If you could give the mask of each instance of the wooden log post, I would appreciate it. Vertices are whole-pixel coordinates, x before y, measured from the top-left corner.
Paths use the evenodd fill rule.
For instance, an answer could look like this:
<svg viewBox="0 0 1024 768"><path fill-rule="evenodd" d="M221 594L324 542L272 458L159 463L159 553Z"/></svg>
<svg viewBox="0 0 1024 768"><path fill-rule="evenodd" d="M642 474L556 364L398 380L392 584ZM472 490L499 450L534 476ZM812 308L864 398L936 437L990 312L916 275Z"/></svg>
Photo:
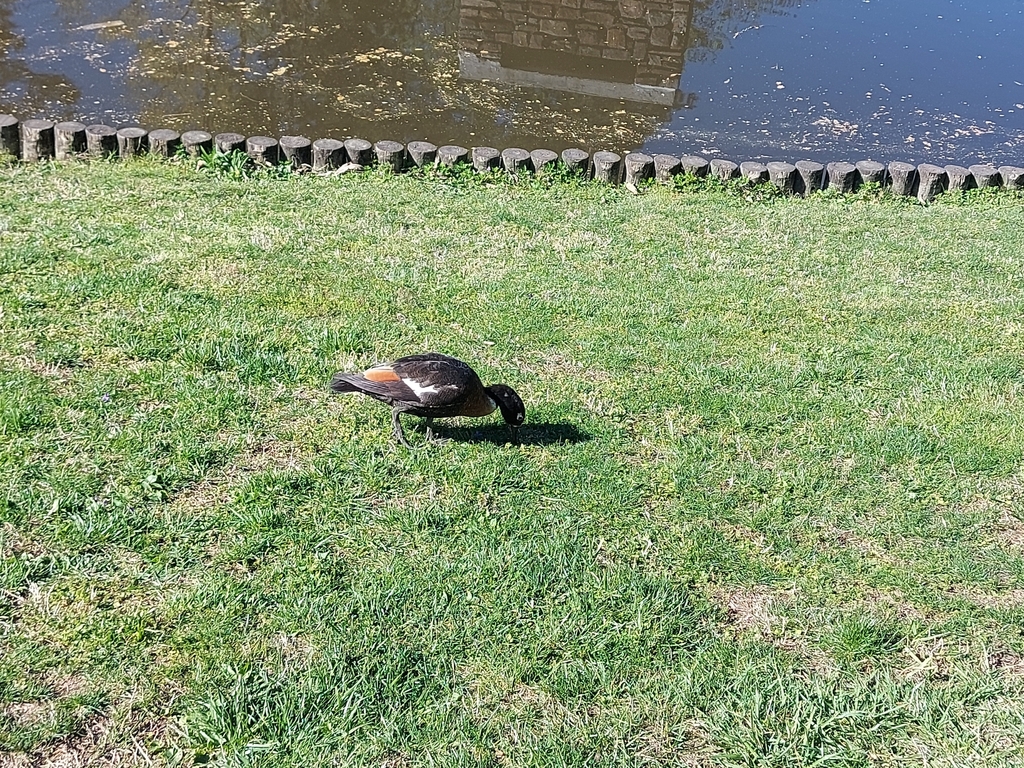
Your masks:
<svg viewBox="0 0 1024 768"><path fill-rule="evenodd" d="M998 171L1002 181L1003 188L1009 190L1020 189L1024 189L1024 168L1006 165L999 167Z"/></svg>
<svg viewBox="0 0 1024 768"><path fill-rule="evenodd" d="M653 177L654 171L654 157L643 153L633 152L626 155L624 159L625 173L625 184L635 188L644 181Z"/></svg>
<svg viewBox="0 0 1024 768"><path fill-rule="evenodd" d="M659 183L666 184L673 184L675 175L676 177L681 171L681 163L679 158L675 156L666 154L656 154L654 157L654 174L655 178Z"/></svg>
<svg viewBox="0 0 1024 768"><path fill-rule="evenodd" d="M278 165L280 152L279 143L276 138L265 136L251 136L246 139L246 152L256 165L269 166Z"/></svg>
<svg viewBox="0 0 1024 768"><path fill-rule="evenodd" d="M496 148L490 147L473 147L471 154L473 167L479 173L483 173L491 171L498 168L501 158L501 154Z"/></svg>
<svg viewBox="0 0 1024 768"><path fill-rule="evenodd" d="M918 176L916 167L909 163L898 161L893 161L888 164L887 171L893 194L901 196L911 196L916 195Z"/></svg>
<svg viewBox="0 0 1024 768"><path fill-rule="evenodd" d="M821 190L824 186L825 170L825 166L820 163L808 160L800 160L795 163L799 176L799 180L797 192L805 197L814 192Z"/></svg>
<svg viewBox="0 0 1024 768"><path fill-rule="evenodd" d="M995 166L980 164L970 165L969 169L973 177L978 188L998 187L1001 181L998 170Z"/></svg>
<svg viewBox="0 0 1024 768"><path fill-rule="evenodd" d="M84 154L87 148L86 137L86 125L77 121L58 122L54 127L55 147L55 156L57 160L72 160Z"/></svg>
<svg viewBox="0 0 1024 768"><path fill-rule="evenodd" d="M886 167L882 163L870 160L862 160L855 163L861 184L874 184L883 185L886 180Z"/></svg>
<svg viewBox="0 0 1024 768"><path fill-rule="evenodd" d="M848 193L854 191L858 178L857 170L854 164L847 162L840 161L827 164L828 187L842 193Z"/></svg>
<svg viewBox="0 0 1024 768"><path fill-rule="evenodd" d="M22 160L31 162L52 159L54 155L54 123L50 121L37 119L30 119L21 123L21 156Z"/></svg>
<svg viewBox="0 0 1024 768"><path fill-rule="evenodd" d="M795 194L798 184L799 175L796 166L792 164L784 162L770 162L766 164L769 177L769 181L785 194L790 195Z"/></svg>
<svg viewBox="0 0 1024 768"><path fill-rule="evenodd" d="M929 203L947 187L947 175L944 167L926 163L918 165L919 184L917 198L922 203Z"/></svg>
<svg viewBox="0 0 1024 768"><path fill-rule="evenodd" d="M591 169L590 154L583 150L578 148L570 148L565 150L561 154L561 159L568 173L581 176L584 178L590 178Z"/></svg>
<svg viewBox="0 0 1024 768"><path fill-rule="evenodd" d="M213 151L213 136L209 132L201 130L193 130L184 132L181 136L181 142L187 154L191 157L197 157L202 153L209 153Z"/></svg>
<svg viewBox="0 0 1024 768"><path fill-rule="evenodd" d="M408 144L407 149L410 158L413 164L418 168L430 167L436 164L438 150L437 146L429 142L423 141L413 141Z"/></svg>
<svg viewBox="0 0 1024 768"><path fill-rule="evenodd" d="M558 159L558 154L552 150L544 149L535 149L530 154L530 163L532 168L535 173L541 174L552 170L556 167Z"/></svg>
<svg viewBox="0 0 1024 768"><path fill-rule="evenodd" d="M399 142L388 140L377 141L374 147L374 151L378 165L389 168L394 172L400 172L404 169L406 161L406 155L405 146Z"/></svg>
<svg viewBox="0 0 1024 768"><path fill-rule="evenodd" d="M530 154L526 149L512 147L504 149L501 153L501 165L506 172L513 175L518 173L530 171Z"/></svg>
<svg viewBox="0 0 1024 768"><path fill-rule="evenodd" d="M438 163L443 166L452 168L460 164L465 164L469 162L469 149L458 145L443 145L438 150Z"/></svg>
<svg viewBox="0 0 1024 768"><path fill-rule="evenodd" d="M89 158L97 159L115 156L118 151L116 131L113 127L101 124L88 125L86 129L87 151Z"/></svg>
<svg viewBox="0 0 1024 768"><path fill-rule="evenodd" d="M710 164L708 160L702 156L692 155L688 155L681 158L681 169L682 173L700 178L706 177L710 171Z"/></svg>
<svg viewBox="0 0 1024 768"><path fill-rule="evenodd" d="M769 173L766 165L759 162L749 161L745 161L740 164L740 173L741 177L753 183L759 183L769 181Z"/></svg>
<svg viewBox="0 0 1024 768"><path fill-rule="evenodd" d="M180 146L180 134L176 131L168 129L158 129L150 132L149 137L149 148L151 154L167 159L175 156Z"/></svg>
<svg viewBox="0 0 1024 768"><path fill-rule="evenodd" d="M740 173L738 164L727 159L721 158L715 158L710 161L710 175L724 182L738 177Z"/></svg>
<svg viewBox="0 0 1024 768"><path fill-rule="evenodd" d="M279 140L279 146L284 159L291 165L292 170L299 171L310 168L312 164L312 142L304 136L282 136Z"/></svg>
<svg viewBox="0 0 1024 768"><path fill-rule="evenodd" d="M596 181L613 184L618 184L622 175L622 159L619 154L609 151L598 151L592 156L593 172L593 177Z"/></svg>
<svg viewBox="0 0 1024 768"><path fill-rule="evenodd" d="M947 176L947 190L953 192L953 191L960 192L975 188L975 181L969 169L957 165L952 164L944 166Z"/></svg>
<svg viewBox="0 0 1024 768"><path fill-rule="evenodd" d="M328 138L321 138L312 142L312 167L314 172L322 172L338 168L346 162L346 156L344 142Z"/></svg>
<svg viewBox="0 0 1024 768"><path fill-rule="evenodd" d="M345 151L349 162L358 165L365 167L370 166L373 161L373 145L367 140L359 138L351 138L344 141Z"/></svg>
<svg viewBox="0 0 1024 768"><path fill-rule="evenodd" d="M21 156L20 122L15 116L8 114L0 114L0 152L17 159Z"/></svg>
<svg viewBox="0 0 1024 768"><path fill-rule="evenodd" d="M226 155L235 152L245 152L246 141L246 137L241 134L230 132L216 134L214 138L214 145L216 150L222 154Z"/></svg>
<svg viewBox="0 0 1024 768"><path fill-rule="evenodd" d="M149 132L140 127L134 126L122 128L117 130L116 134L118 145L118 154L121 159L137 156L143 154L146 150L148 146L147 138Z"/></svg>

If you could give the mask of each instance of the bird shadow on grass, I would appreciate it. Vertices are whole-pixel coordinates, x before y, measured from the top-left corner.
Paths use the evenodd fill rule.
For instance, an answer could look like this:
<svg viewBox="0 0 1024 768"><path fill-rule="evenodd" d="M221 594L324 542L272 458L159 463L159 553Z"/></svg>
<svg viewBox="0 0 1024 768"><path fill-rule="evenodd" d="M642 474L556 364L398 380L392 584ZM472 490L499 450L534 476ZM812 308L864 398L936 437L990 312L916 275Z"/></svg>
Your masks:
<svg viewBox="0 0 1024 768"><path fill-rule="evenodd" d="M576 425L565 422L539 422L524 424L520 429L518 443L524 445L548 445L564 443L582 443L592 439L592 435L579 429ZM455 426L447 427L435 422L434 431L439 437L450 439L455 442L489 442L503 445L512 441L508 427L501 424L474 426Z"/></svg>

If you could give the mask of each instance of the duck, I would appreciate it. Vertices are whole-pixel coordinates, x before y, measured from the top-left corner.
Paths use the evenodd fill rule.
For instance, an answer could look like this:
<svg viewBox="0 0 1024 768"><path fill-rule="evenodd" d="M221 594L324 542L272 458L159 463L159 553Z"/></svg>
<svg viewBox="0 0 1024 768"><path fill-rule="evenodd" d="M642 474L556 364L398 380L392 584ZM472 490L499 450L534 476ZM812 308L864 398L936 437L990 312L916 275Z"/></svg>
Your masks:
<svg viewBox="0 0 1024 768"><path fill-rule="evenodd" d="M478 375L467 362L441 353L430 352L401 357L389 363L379 364L360 373L336 372L329 383L330 390L335 393L361 393L391 407L393 435L405 448L414 448L405 437L400 418L402 413L426 418L426 443L446 442L435 437L432 428L434 418L461 417L484 417L498 410L509 428L512 440L516 441L526 415L524 402L514 389L505 384L484 385Z"/></svg>

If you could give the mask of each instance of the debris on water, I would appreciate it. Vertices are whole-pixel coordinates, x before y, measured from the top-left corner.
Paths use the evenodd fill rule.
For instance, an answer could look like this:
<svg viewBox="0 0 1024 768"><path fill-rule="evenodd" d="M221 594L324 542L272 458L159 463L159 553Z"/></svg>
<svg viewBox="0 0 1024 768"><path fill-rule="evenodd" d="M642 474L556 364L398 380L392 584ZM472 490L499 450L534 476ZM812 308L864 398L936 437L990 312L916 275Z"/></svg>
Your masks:
<svg viewBox="0 0 1024 768"><path fill-rule="evenodd" d="M110 21L100 22L83 25L76 28L76 31L90 31L114 28L125 26L125 22L118 20L112 20Z"/></svg>

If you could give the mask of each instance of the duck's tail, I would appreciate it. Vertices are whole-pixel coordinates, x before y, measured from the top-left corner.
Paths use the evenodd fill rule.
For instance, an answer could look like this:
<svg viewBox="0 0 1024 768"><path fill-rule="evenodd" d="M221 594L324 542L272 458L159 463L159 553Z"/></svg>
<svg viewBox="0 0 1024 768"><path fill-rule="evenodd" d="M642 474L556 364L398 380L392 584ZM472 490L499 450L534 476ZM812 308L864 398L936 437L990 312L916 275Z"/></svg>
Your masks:
<svg viewBox="0 0 1024 768"><path fill-rule="evenodd" d="M362 390L358 383L364 378L358 374L350 374L342 372L337 372L332 378L329 385L330 390L336 393L361 392Z"/></svg>

